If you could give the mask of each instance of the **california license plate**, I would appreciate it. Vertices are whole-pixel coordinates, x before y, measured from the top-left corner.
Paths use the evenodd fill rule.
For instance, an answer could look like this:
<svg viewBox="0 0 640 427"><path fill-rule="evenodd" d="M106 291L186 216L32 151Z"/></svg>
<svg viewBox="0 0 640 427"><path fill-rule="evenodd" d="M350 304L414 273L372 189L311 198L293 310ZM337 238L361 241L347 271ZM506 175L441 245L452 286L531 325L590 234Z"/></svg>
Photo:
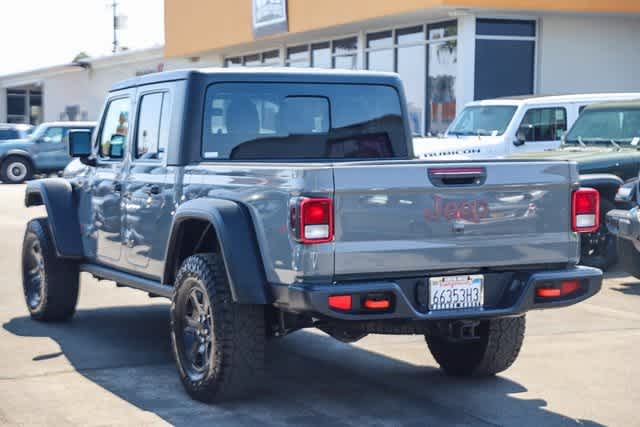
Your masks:
<svg viewBox="0 0 640 427"><path fill-rule="evenodd" d="M452 310L483 307L484 301L484 279L483 275L460 275L458 276L453 276L433 277L429 278L429 310Z"/></svg>

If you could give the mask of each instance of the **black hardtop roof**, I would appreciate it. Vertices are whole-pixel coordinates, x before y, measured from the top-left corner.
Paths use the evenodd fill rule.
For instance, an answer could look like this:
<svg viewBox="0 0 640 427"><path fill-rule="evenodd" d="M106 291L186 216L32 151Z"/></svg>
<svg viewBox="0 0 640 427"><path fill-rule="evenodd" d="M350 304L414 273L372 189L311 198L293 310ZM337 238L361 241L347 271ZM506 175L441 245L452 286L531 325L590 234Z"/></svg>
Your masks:
<svg viewBox="0 0 640 427"><path fill-rule="evenodd" d="M230 68L217 68L187 69L154 73L136 77L119 82L110 87L111 92L133 87L172 81L200 78L208 79L212 83L218 81L228 81L261 82L265 81L276 82L280 81L294 83L350 83L373 84L386 84L394 86L401 84L399 77L396 73L387 73L383 72L322 69L309 69L274 67L247 68L243 67L234 67Z"/></svg>
<svg viewBox="0 0 640 427"><path fill-rule="evenodd" d="M613 110L636 109L640 109L640 99L632 99L634 100L618 101L598 103L592 104L586 107L584 111L603 110Z"/></svg>

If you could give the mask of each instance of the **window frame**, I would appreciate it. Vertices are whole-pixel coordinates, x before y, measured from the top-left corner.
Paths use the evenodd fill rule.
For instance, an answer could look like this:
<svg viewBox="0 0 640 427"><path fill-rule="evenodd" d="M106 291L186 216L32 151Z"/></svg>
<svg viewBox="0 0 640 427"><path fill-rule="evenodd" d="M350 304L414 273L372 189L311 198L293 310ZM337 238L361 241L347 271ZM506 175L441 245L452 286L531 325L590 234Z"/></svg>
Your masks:
<svg viewBox="0 0 640 427"><path fill-rule="evenodd" d="M143 159L139 158L137 153L138 145L138 133L140 124L140 120L139 120L142 107L142 100L146 95L162 94L158 131L158 140L157 149L159 150L161 144L160 140L161 136L162 120L164 108L170 108L170 100L165 102L167 96L170 96L170 91L164 87L159 89L151 89L143 92L139 92L136 96L137 100L136 107L136 117L134 129L135 133L132 142L130 151L132 162L140 164L145 163L156 164L165 162L167 157L168 143L162 158L152 159L154 158ZM171 115L169 113L169 119L171 119Z"/></svg>
<svg viewBox="0 0 640 427"><path fill-rule="evenodd" d="M123 158L116 159L106 158L101 155L101 141L107 116L110 108L113 102L124 99L129 100L129 125L132 118L131 114L133 109L131 107L132 97L131 93L125 93L123 94L119 94L107 100L101 119L93 148L94 150L96 160L98 164L115 164L122 163L125 159L127 150L127 146L123 149ZM129 132L125 141L125 144L129 145L130 136L130 132Z"/></svg>
<svg viewBox="0 0 640 427"><path fill-rule="evenodd" d="M566 105L557 105L555 106L533 106L527 109L523 112L522 117L516 129L516 133L519 132L523 125L524 120L529 112L535 111L546 110L554 110L554 115L556 110L562 110L564 113L564 128L563 133L569 131L568 120L568 111ZM548 140L547 139L539 140L525 140L526 143L540 143L560 140L561 138L556 139L552 139Z"/></svg>

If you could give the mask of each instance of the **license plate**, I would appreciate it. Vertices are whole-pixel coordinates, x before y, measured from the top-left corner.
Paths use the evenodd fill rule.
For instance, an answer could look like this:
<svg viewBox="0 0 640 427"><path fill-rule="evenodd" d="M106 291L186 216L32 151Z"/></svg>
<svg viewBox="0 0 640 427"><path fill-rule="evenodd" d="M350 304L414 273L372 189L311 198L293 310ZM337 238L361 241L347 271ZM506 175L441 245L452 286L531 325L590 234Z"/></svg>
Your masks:
<svg viewBox="0 0 640 427"><path fill-rule="evenodd" d="M452 310L482 307L484 302L484 279L483 275L461 275L459 276L453 276L433 277L429 278L429 310Z"/></svg>

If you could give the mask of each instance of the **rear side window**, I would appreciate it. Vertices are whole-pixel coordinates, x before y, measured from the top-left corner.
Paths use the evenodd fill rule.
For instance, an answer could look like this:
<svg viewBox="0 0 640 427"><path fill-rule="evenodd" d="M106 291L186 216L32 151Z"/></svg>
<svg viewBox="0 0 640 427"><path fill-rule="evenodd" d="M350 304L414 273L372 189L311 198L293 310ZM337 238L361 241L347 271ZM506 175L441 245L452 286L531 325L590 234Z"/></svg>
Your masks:
<svg viewBox="0 0 640 427"><path fill-rule="evenodd" d="M9 129L0 129L0 140L16 139L21 137L17 130Z"/></svg>
<svg viewBox="0 0 640 427"><path fill-rule="evenodd" d="M551 141L560 140L563 134L567 129L566 108L555 107L553 108L545 108L531 109L526 112L520 126L519 131L524 133L526 142L545 141Z"/></svg>
<svg viewBox="0 0 640 427"><path fill-rule="evenodd" d="M136 138L136 148L135 155L137 159L163 159L168 141L168 129L169 121L168 94L160 92L147 94L141 97L139 111Z"/></svg>
<svg viewBox="0 0 640 427"><path fill-rule="evenodd" d="M346 159L407 157L407 149L399 97L393 87L377 85L249 83L224 83L211 85L207 91L205 110L202 155L205 159L255 160L274 159Z"/></svg>

